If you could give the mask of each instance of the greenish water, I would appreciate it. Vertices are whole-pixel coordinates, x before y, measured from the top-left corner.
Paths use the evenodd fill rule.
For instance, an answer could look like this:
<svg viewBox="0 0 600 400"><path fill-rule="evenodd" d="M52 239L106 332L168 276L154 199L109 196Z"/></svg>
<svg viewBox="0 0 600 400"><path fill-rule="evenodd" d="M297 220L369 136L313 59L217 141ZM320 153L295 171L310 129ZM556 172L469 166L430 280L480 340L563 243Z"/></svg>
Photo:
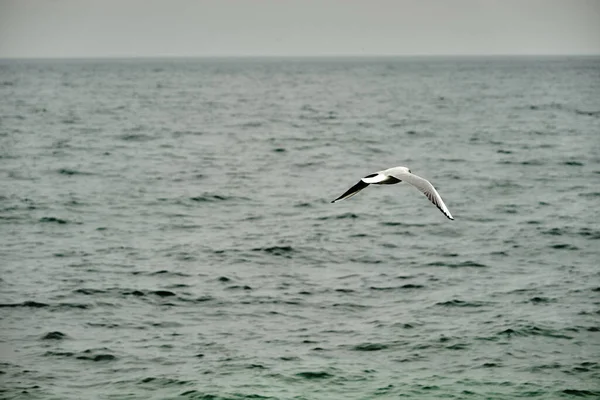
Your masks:
<svg viewBox="0 0 600 400"><path fill-rule="evenodd" d="M600 396L600 227L600 58L391 58L387 59L226 60L0 61L0 340L0 397L8 399L357 399L425 398L454 399L576 398ZM329 203L364 175L401 164L434 183L456 220L449 221L415 189L403 185L371 187L345 202Z"/></svg>

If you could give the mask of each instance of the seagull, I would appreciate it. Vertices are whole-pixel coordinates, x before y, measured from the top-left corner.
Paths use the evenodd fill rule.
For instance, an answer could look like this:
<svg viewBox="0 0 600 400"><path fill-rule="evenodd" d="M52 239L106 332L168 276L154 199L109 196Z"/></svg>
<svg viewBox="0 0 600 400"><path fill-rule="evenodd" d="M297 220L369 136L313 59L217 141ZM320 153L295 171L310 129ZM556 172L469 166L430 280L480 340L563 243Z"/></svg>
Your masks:
<svg viewBox="0 0 600 400"><path fill-rule="evenodd" d="M441 197L432 184L427 180L411 173L410 169L406 167L398 166L370 174L364 177L356 184L340 196L331 202L332 203L346 199L353 196L371 184L395 184L403 182L409 183L420 191L450 220L454 220L450 212L443 201Z"/></svg>

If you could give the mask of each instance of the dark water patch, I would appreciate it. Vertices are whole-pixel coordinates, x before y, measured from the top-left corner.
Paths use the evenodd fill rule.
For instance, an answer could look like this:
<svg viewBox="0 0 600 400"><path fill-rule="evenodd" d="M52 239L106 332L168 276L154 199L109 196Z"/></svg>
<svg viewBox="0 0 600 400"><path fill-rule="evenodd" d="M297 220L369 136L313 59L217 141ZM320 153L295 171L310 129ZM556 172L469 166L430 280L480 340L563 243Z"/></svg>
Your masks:
<svg viewBox="0 0 600 400"><path fill-rule="evenodd" d="M264 399L269 400L277 400L277 398L257 394L235 393L225 396L209 394L204 392L200 392L196 390L190 390L179 394L178 398L182 398L194 400L236 400L255 399L260 400ZM303 397L298 397L299 400L305 399Z"/></svg>
<svg viewBox="0 0 600 400"><path fill-rule="evenodd" d="M496 208L500 213L507 214L517 214L520 208L522 208L515 204L504 204L506 205L501 205L496 207Z"/></svg>
<svg viewBox="0 0 600 400"><path fill-rule="evenodd" d="M63 340L67 338L67 335L59 331L51 331L53 332L49 332L42 337L41 339L44 340Z"/></svg>
<svg viewBox="0 0 600 400"><path fill-rule="evenodd" d="M251 251L258 252L264 252L271 255L276 256L287 258L291 258L293 253L297 252L293 247L289 246L270 246L272 247L255 248Z"/></svg>
<svg viewBox="0 0 600 400"><path fill-rule="evenodd" d="M383 260L379 259L370 258L369 256L361 256L363 257L355 258L350 258L349 261L352 262L363 264L379 264L383 263Z"/></svg>
<svg viewBox="0 0 600 400"><path fill-rule="evenodd" d="M525 336L540 336L553 338L566 339L572 339L572 336L565 335L556 330L550 329L541 328L534 326L525 326L514 329L509 328L498 333L499 336L512 337Z"/></svg>
<svg viewBox="0 0 600 400"><path fill-rule="evenodd" d="M566 389L561 392L561 393L572 396L581 397L585 397L600 398L600 391L594 391L582 389Z"/></svg>
<svg viewBox="0 0 600 400"><path fill-rule="evenodd" d="M388 348L388 345L387 345L380 343L363 343L352 347L352 350L359 351L369 351L367 352L383 350Z"/></svg>
<svg viewBox="0 0 600 400"><path fill-rule="evenodd" d="M263 124L262 122L258 121L251 121L243 123L236 125L242 128L257 128L262 126Z"/></svg>
<svg viewBox="0 0 600 400"><path fill-rule="evenodd" d="M67 251L69 252L59 252L51 254L55 257L59 258L78 257L83 257L90 256L91 254L83 252L71 251Z"/></svg>
<svg viewBox="0 0 600 400"><path fill-rule="evenodd" d="M233 286L229 286L225 289L230 290L238 290L251 291L252 289L253 288L247 285L231 285Z"/></svg>
<svg viewBox="0 0 600 400"><path fill-rule="evenodd" d="M87 360L97 362L113 361L117 359L117 357L111 354L96 354L94 355L81 355L76 357L76 359L83 360Z"/></svg>
<svg viewBox="0 0 600 400"><path fill-rule="evenodd" d="M216 194L206 194L204 195L191 197L190 200L196 202L214 202L231 200L233 198L232 197Z"/></svg>
<svg viewBox="0 0 600 400"><path fill-rule="evenodd" d="M579 193L578 195L582 197L600 197L600 192L590 192L586 193Z"/></svg>
<svg viewBox="0 0 600 400"><path fill-rule="evenodd" d="M146 294L145 292L138 290L125 290L121 292L122 295L129 296L129 295L139 297L145 296Z"/></svg>
<svg viewBox="0 0 600 400"><path fill-rule="evenodd" d="M193 384L195 382L191 381L181 380L163 377L145 377L138 382L141 384L152 383L156 386L161 387L168 387L185 386Z"/></svg>
<svg viewBox="0 0 600 400"><path fill-rule="evenodd" d="M578 250L580 249L576 246L570 244L560 243L558 244L554 244L550 246L551 248L559 250Z"/></svg>
<svg viewBox="0 0 600 400"><path fill-rule="evenodd" d="M58 170L58 173L62 175L73 176L78 175L87 176L94 175L91 173L82 171L66 168L62 168Z"/></svg>
<svg viewBox="0 0 600 400"><path fill-rule="evenodd" d="M537 296L530 299L528 301L534 304L546 304L556 301L553 299L551 299L547 297L541 297Z"/></svg>
<svg viewBox="0 0 600 400"><path fill-rule="evenodd" d="M158 322L154 322L148 323L146 324L155 328L178 328L183 326L183 324L181 323L176 322L172 321L162 321Z"/></svg>
<svg viewBox="0 0 600 400"><path fill-rule="evenodd" d="M353 293L356 291L352 289L343 288L339 288L334 290L337 292L344 293Z"/></svg>
<svg viewBox="0 0 600 400"><path fill-rule="evenodd" d="M263 370L268 369L268 368L261 364L251 364L246 367L248 369L256 369Z"/></svg>
<svg viewBox="0 0 600 400"><path fill-rule="evenodd" d="M583 110L575 109L574 112L579 115L589 116L594 117L600 117L600 111L587 111Z"/></svg>
<svg viewBox="0 0 600 400"><path fill-rule="evenodd" d="M20 307L39 308L43 308L51 306L49 304L32 301L26 301L21 303L5 304L0 304L0 308L13 308Z"/></svg>
<svg viewBox="0 0 600 400"><path fill-rule="evenodd" d="M168 270L160 270L155 272L149 273L150 276L162 276L166 277L170 276L181 277L187 277L191 276L191 275L183 273L170 271Z"/></svg>
<svg viewBox="0 0 600 400"><path fill-rule="evenodd" d="M201 131L183 130L177 130L172 133L173 137L178 138L184 136L200 136L205 134L206 133Z"/></svg>
<svg viewBox="0 0 600 400"><path fill-rule="evenodd" d="M104 328L113 329L121 327L121 325L120 324L112 323L97 323L90 322L86 323L86 325L92 327L99 327Z"/></svg>
<svg viewBox="0 0 600 400"><path fill-rule="evenodd" d="M462 343L457 343L446 347L446 349L451 350L463 350L468 348L469 346L468 344Z"/></svg>
<svg viewBox="0 0 600 400"><path fill-rule="evenodd" d="M510 154L514 153L512 151L500 149L501 150L497 150L497 153L502 154Z"/></svg>
<svg viewBox="0 0 600 400"><path fill-rule="evenodd" d="M461 254L458 253L450 252L444 252L440 253L434 253L436 254L443 257L450 257L452 258L457 257Z"/></svg>
<svg viewBox="0 0 600 400"><path fill-rule="evenodd" d="M440 161L450 163L459 163L466 162L466 160L461 158L451 158L445 159L447 158L441 158Z"/></svg>
<svg viewBox="0 0 600 400"><path fill-rule="evenodd" d="M296 374L296 376L306 379L313 380L325 379L333 377L333 375L323 371L317 371L315 372L309 371L305 372L301 372Z"/></svg>
<svg viewBox="0 0 600 400"><path fill-rule="evenodd" d="M52 308L64 308L87 309L91 308L91 305L87 304L75 303L58 303L60 304L52 305Z"/></svg>
<svg viewBox="0 0 600 400"><path fill-rule="evenodd" d="M208 296L202 296L192 299L182 299L180 300L187 301L197 303L204 303L206 302L215 300L215 298L207 295Z"/></svg>
<svg viewBox="0 0 600 400"><path fill-rule="evenodd" d="M425 227L429 226L428 224L412 223L399 222L389 221L383 221L385 222L380 222L379 225L386 226L395 226L414 227Z"/></svg>
<svg viewBox="0 0 600 400"><path fill-rule="evenodd" d="M535 111L542 110L562 110L566 108L563 104L552 102L553 103L541 104L533 104L528 106L528 109L531 110Z"/></svg>
<svg viewBox="0 0 600 400"><path fill-rule="evenodd" d="M586 228L581 228L577 233L578 236L586 237L586 238L595 240L600 239L600 231L590 230L592 229Z"/></svg>
<svg viewBox="0 0 600 400"><path fill-rule="evenodd" d="M354 310L359 310L371 308L371 306L366 305L362 304L352 303L335 303L331 305L333 306L331 307L338 307L346 309L356 311Z"/></svg>
<svg viewBox="0 0 600 400"><path fill-rule="evenodd" d="M344 214L340 214L333 216L329 216L319 217L318 220L322 220L339 219L355 219L359 218L359 215L354 213L342 213Z"/></svg>
<svg viewBox="0 0 600 400"><path fill-rule="evenodd" d="M310 208L314 206L312 203L304 202L300 202L302 203L298 203L294 204L294 207L297 208Z"/></svg>
<svg viewBox="0 0 600 400"><path fill-rule="evenodd" d="M480 368L495 368L502 367L502 364L499 363L487 362L477 367Z"/></svg>
<svg viewBox="0 0 600 400"><path fill-rule="evenodd" d="M584 166L584 163L577 161L567 161L562 163L564 164L562 165L573 166Z"/></svg>
<svg viewBox="0 0 600 400"><path fill-rule="evenodd" d="M546 164L544 161L533 159L535 160L528 160L521 162L520 161L520 165L529 166L542 166Z"/></svg>
<svg viewBox="0 0 600 400"><path fill-rule="evenodd" d="M121 140L129 142L145 142L154 140L156 138L150 135L144 134L124 134L117 137Z"/></svg>
<svg viewBox="0 0 600 400"><path fill-rule="evenodd" d="M427 266L438 266L452 268L485 268L489 267L487 265L468 260L468 261L461 262L457 263L451 263L443 261L436 261L428 263Z"/></svg>
<svg viewBox="0 0 600 400"><path fill-rule="evenodd" d="M282 147L277 147L279 148L274 148L272 151L276 153L283 153L287 151L286 149Z"/></svg>
<svg viewBox="0 0 600 400"><path fill-rule="evenodd" d="M160 297L170 297L175 296L177 295L173 292L165 290L157 290L155 291L151 291L150 293Z"/></svg>
<svg viewBox="0 0 600 400"><path fill-rule="evenodd" d="M421 289L426 287L424 285L414 284L404 284L406 285L397 286L393 286L379 287L373 286L369 287L369 289L379 291L391 291L400 290Z"/></svg>
<svg viewBox="0 0 600 400"><path fill-rule="evenodd" d="M94 295L106 293L106 290L97 289L89 288L81 288L73 291L73 293L81 294L86 295Z"/></svg>
<svg viewBox="0 0 600 400"><path fill-rule="evenodd" d="M588 373L592 371L595 371L600 370L600 365L596 362L583 362L578 365L574 366L573 368L568 371L571 373Z"/></svg>
<svg viewBox="0 0 600 400"><path fill-rule="evenodd" d="M67 352L57 351L46 351L48 352L44 353L44 356L51 357L67 357L67 358L75 356L75 353L66 351Z"/></svg>
<svg viewBox="0 0 600 400"><path fill-rule="evenodd" d="M351 234L350 237L354 238L371 237L373 236L365 233L353 233L355 234Z"/></svg>
<svg viewBox="0 0 600 400"><path fill-rule="evenodd" d="M48 223L64 224L68 224L70 222L64 219L53 217L43 217L39 219L39 222Z"/></svg>
<svg viewBox="0 0 600 400"><path fill-rule="evenodd" d="M542 234L547 235L556 236L560 236L566 233L567 232L563 229L559 228L552 228L541 232Z"/></svg>
<svg viewBox="0 0 600 400"><path fill-rule="evenodd" d="M464 301L456 299L448 301L435 303L435 305L439 306L450 307L470 307L475 308L482 307L488 305L488 303L476 301Z"/></svg>

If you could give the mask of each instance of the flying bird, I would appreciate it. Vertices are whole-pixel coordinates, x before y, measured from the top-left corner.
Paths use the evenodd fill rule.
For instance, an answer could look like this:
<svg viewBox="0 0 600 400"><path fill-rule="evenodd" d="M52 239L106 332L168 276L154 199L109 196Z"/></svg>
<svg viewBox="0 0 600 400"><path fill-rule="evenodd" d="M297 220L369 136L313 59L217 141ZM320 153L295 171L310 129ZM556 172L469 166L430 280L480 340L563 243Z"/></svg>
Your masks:
<svg viewBox="0 0 600 400"><path fill-rule="evenodd" d="M439 194L431 183L427 180L411 173L410 169L400 166L370 174L364 177L359 182L333 201L332 203L346 199L356 194L371 184L395 184L405 182L412 185L420 191L450 220L454 219Z"/></svg>

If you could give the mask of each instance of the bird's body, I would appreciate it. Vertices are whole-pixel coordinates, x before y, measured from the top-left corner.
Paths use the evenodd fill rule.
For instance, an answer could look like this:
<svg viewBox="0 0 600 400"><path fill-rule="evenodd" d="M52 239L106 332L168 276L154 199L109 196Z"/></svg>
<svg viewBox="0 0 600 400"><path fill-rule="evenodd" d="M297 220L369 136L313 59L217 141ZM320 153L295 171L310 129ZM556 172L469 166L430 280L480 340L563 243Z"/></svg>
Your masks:
<svg viewBox="0 0 600 400"><path fill-rule="evenodd" d="M398 166L370 174L362 178L359 182L333 201L332 203L351 197L371 184L395 184L403 182L409 183L420 191L448 218L452 220L454 219L437 191L430 182L425 179L411 173L407 167Z"/></svg>

